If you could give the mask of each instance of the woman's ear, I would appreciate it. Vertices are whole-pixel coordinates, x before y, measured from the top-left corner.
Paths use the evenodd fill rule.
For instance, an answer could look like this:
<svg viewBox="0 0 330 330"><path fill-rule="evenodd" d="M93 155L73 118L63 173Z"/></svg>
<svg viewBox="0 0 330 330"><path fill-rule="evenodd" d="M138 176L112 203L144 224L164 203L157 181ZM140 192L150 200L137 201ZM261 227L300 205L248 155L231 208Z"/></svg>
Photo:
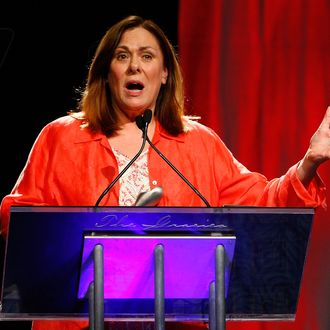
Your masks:
<svg viewBox="0 0 330 330"><path fill-rule="evenodd" d="M162 81L161 79L162 84L166 84L168 75L168 71L166 67L163 71L162 76Z"/></svg>

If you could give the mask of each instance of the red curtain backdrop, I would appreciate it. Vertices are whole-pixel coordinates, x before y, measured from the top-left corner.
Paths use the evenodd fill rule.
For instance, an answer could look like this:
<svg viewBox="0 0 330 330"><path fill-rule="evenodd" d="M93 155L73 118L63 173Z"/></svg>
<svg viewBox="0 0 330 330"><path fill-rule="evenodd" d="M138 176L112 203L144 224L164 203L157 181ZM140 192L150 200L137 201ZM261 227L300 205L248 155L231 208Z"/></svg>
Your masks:
<svg viewBox="0 0 330 330"><path fill-rule="evenodd" d="M280 176L292 165L302 158L308 146L310 138L318 127L330 102L330 0L204 0L182 0L179 4L179 46L178 50L183 68L189 113L202 116L201 122L215 129L236 157L240 161L251 170L261 172L269 178ZM328 188L328 211L321 211L315 216L297 311L296 320L289 322L227 322L227 329L260 329L265 330L272 329L314 329L330 330L330 163L322 165L319 172Z"/></svg>

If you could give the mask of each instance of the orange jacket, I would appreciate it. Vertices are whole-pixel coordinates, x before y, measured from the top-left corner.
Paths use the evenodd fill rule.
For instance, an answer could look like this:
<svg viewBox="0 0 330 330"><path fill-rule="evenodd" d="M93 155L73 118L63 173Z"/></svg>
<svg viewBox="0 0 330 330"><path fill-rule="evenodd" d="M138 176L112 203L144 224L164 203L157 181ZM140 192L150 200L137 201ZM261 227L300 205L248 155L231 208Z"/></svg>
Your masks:
<svg viewBox="0 0 330 330"><path fill-rule="evenodd" d="M92 134L87 130L81 130L79 121L69 116L65 116L48 124L41 132L32 148L27 162L11 193L3 199L1 207L2 232L6 237L9 218L10 205L32 205L93 206L103 191L119 172L116 159L105 136L101 134ZM325 188L320 178L316 177L306 190L297 177L295 164L283 177L268 181L263 175L249 171L237 161L214 131L196 122L187 122L188 132L176 137L169 135L157 124L153 142L157 147L201 193L213 207L229 204L269 206L325 207ZM204 206L205 204L179 176L150 147L148 163L151 187L161 186L165 194L158 205L164 206ZM42 321L33 321L33 329L87 329L88 321ZM118 182L102 200L100 205L118 205ZM180 329L203 329L207 326L199 321L192 324L180 325Z"/></svg>
<svg viewBox="0 0 330 330"><path fill-rule="evenodd" d="M1 206L1 218L2 234L6 236L9 219L10 205L92 206L95 204L100 195L118 173L117 162L106 136L100 133L93 134L87 129L80 129L80 121L69 116L64 116L46 125L40 133L32 148L26 164L11 193L4 197ZM234 158L232 154L214 131L195 121L186 121L187 132L175 137L171 136L158 124L152 141L157 147L200 192L213 207L231 204L237 205L311 207L325 206L325 188L318 175L306 190L296 175L297 164L291 167L284 176L269 181L262 175L248 170ZM166 163L153 149L149 147L148 160L150 187L161 186L165 194L159 202L159 206L206 206L201 199ZM119 183L117 183L102 200L99 206L118 206Z"/></svg>

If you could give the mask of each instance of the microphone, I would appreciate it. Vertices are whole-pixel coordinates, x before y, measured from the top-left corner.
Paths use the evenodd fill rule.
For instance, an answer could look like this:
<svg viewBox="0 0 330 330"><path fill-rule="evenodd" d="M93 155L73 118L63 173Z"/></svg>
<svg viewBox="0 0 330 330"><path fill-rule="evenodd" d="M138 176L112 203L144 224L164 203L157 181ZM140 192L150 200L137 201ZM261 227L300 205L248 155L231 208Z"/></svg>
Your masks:
<svg viewBox="0 0 330 330"><path fill-rule="evenodd" d="M138 152L117 176L107 187L102 193L99 197L95 204L96 208L104 197L115 184L122 176L141 154L145 146L147 138L147 133L148 127L150 123L152 115L152 111L148 109L146 109L144 113L144 115L138 115L136 119L136 123L138 120L141 126L137 126L142 130L143 134L143 139L142 144Z"/></svg>
<svg viewBox="0 0 330 330"><path fill-rule="evenodd" d="M137 125L142 131L144 135L145 133L147 138L147 132L145 132L148 127L148 126L151 121L152 116L152 112L150 109L146 109L144 112L144 114L142 115L137 116L135 121Z"/></svg>
<svg viewBox="0 0 330 330"><path fill-rule="evenodd" d="M160 187L155 187L155 188L147 192L140 193L137 198L134 206L156 206L161 198L163 194L163 189Z"/></svg>
<svg viewBox="0 0 330 330"><path fill-rule="evenodd" d="M143 117L137 120L136 121L137 126L141 129L146 136L146 140L149 144L164 161L176 172L179 176L200 198L205 204L207 207L211 207L209 203L203 195L198 191L196 187L193 186L190 182L162 153L150 140L145 129L146 124L145 124L144 120L147 119L151 120L152 114L151 110L147 109L144 116L146 116L145 118Z"/></svg>

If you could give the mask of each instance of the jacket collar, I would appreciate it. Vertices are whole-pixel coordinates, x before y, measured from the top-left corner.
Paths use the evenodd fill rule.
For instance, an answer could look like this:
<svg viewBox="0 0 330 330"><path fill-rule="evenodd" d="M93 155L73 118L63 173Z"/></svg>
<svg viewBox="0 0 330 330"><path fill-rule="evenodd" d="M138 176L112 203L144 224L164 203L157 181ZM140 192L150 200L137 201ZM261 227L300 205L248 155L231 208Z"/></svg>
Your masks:
<svg viewBox="0 0 330 330"><path fill-rule="evenodd" d="M102 145L103 145L109 148L109 144L107 140L107 138L104 133L98 132L92 132L87 128L83 128L79 127L76 134L74 143L88 143L88 142L100 140ZM160 138L162 137L169 140L174 140L180 142L184 142L185 138L185 133L182 133L177 136L174 136L169 133L162 127L158 121L156 121L156 126L154 136L152 140L154 144L159 142Z"/></svg>
<svg viewBox="0 0 330 330"><path fill-rule="evenodd" d="M101 144L107 148L111 148L108 141L106 135L100 132L92 132L90 129L81 127L81 122L78 123L78 128L75 135L74 142L75 143L88 143L90 142L99 140Z"/></svg>
<svg viewBox="0 0 330 330"><path fill-rule="evenodd" d="M184 142L185 137L185 133L182 133L177 136L174 136L169 133L162 127L158 121L156 123L156 127L153 139L153 143L156 144L160 139L160 137L163 137L170 140L174 140L180 142Z"/></svg>

